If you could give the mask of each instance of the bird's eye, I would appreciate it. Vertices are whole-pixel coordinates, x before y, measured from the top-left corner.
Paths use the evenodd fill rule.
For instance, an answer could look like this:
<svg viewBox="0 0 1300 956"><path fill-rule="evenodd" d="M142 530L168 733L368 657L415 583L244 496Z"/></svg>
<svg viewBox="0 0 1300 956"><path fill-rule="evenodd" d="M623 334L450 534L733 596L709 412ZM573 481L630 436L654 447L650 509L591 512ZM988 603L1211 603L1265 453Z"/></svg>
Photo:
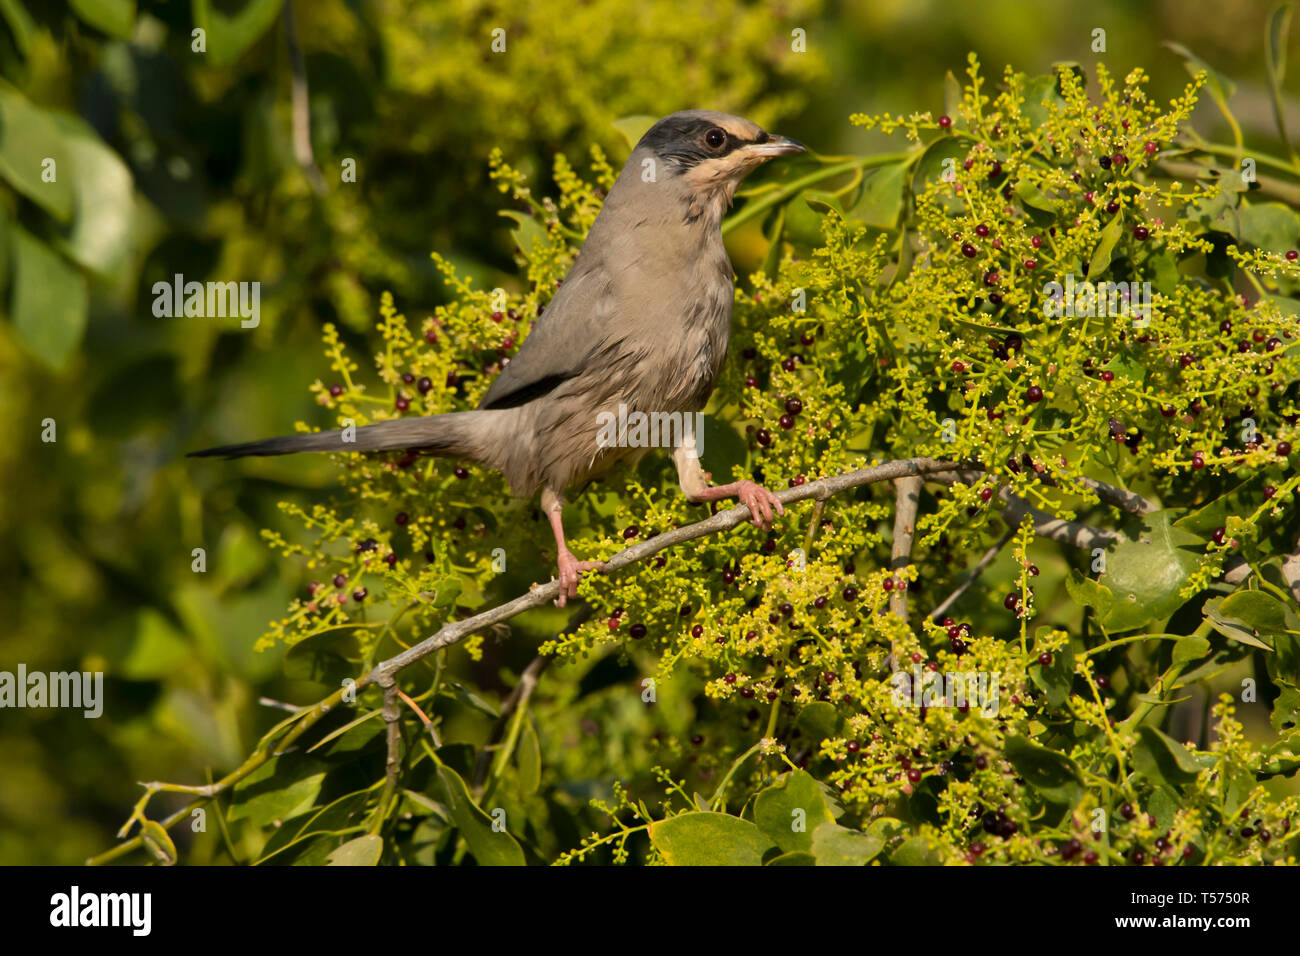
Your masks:
<svg viewBox="0 0 1300 956"><path fill-rule="evenodd" d="M726 142L726 134L721 128L712 128L707 131L704 138L706 145L712 149L718 149Z"/></svg>

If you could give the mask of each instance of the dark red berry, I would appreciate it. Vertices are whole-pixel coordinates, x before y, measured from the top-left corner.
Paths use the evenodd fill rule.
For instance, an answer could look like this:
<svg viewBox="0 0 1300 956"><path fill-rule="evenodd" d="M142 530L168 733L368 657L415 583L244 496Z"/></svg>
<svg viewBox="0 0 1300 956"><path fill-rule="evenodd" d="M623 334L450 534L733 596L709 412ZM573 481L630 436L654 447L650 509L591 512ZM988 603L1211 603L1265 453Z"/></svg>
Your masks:
<svg viewBox="0 0 1300 956"><path fill-rule="evenodd" d="M1043 399L1044 395L1042 388L1037 385L1032 385L1026 390L1025 397L1028 402L1033 403L1039 402Z"/></svg>
<svg viewBox="0 0 1300 956"><path fill-rule="evenodd" d="M646 637L647 629L644 624L638 623L632 625L629 631L630 636L634 639L640 639Z"/></svg>
<svg viewBox="0 0 1300 956"><path fill-rule="evenodd" d="M1052 655L1048 652L1044 651L1037 656L1038 663L1043 666L1050 666L1052 662Z"/></svg>
<svg viewBox="0 0 1300 956"><path fill-rule="evenodd" d="M793 427L795 423L794 415L784 414L779 419L779 424L781 428L787 430Z"/></svg>
<svg viewBox="0 0 1300 956"><path fill-rule="evenodd" d="M454 469L454 474L456 478L463 480L468 478L469 474L468 470L461 466L459 466Z"/></svg>
<svg viewBox="0 0 1300 956"><path fill-rule="evenodd" d="M341 395L343 391L343 387L338 384L332 384L329 389L330 396L337 397Z"/></svg>
<svg viewBox="0 0 1300 956"><path fill-rule="evenodd" d="M395 401L395 408L399 411L404 411L409 408L410 400L403 394L399 393Z"/></svg>
<svg viewBox="0 0 1300 956"><path fill-rule="evenodd" d="M1149 229L1144 226L1134 226L1133 233L1134 237L1139 241L1145 241L1149 236Z"/></svg>
<svg viewBox="0 0 1300 956"><path fill-rule="evenodd" d="M938 125L944 129L949 129L953 123L950 116L945 114L938 117Z"/></svg>
<svg viewBox="0 0 1300 956"><path fill-rule="evenodd" d="M792 397L787 399L784 406L787 412L792 415L798 415L803 409L803 403L798 397Z"/></svg>
<svg viewBox="0 0 1300 956"><path fill-rule="evenodd" d="M755 436L756 440L760 446L765 447L769 446L771 443L771 434L767 429L761 428L756 431Z"/></svg>
<svg viewBox="0 0 1300 956"><path fill-rule="evenodd" d="M367 597L368 593L367 589L364 587L359 587L351 594L354 600L359 603L363 601Z"/></svg>
<svg viewBox="0 0 1300 956"><path fill-rule="evenodd" d="M856 588L850 586L843 589L842 594L843 600L850 603L854 602L857 596L857 592Z"/></svg>
<svg viewBox="0 0 1300 956"><path fill-rule="evenodd" d="M340 573L333 578L333 584L335 588L342 588L347 584L347 579L344 574Z"/></svg>

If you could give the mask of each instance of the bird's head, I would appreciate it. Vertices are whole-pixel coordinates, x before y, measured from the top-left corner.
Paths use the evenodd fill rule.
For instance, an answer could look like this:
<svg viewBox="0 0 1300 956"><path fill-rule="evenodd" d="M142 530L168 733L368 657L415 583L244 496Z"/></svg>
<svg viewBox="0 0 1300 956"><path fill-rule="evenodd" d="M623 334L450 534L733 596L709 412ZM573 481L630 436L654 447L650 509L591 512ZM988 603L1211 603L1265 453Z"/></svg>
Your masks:
<svg viewBox="0 0 1300 956"><path fill-rule="evenodd" d="M655 161L654 179L676 187L682 197L697 213L716 208L718 215L730 203L741 180L752 170L775 157L804 151L805 147L793 140L766 132L756 124L740 117L706 110L689 110L672 114L660 120L646 132L637 145L634 160L639 153L641 165L647 158ZM643 179L646 170L639 169Z"/></svg>

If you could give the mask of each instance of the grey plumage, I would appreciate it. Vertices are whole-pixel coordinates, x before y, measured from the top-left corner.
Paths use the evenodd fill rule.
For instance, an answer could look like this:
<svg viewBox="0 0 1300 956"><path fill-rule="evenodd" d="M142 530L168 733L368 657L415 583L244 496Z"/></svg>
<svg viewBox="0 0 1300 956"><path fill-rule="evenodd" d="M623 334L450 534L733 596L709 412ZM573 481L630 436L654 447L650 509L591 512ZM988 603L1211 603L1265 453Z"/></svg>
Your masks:
<svg viewBox="0 0 1300 956"><path fill-rule="evenodd" d="M344 443L342 431L297 435L204 450L193 454L232 457L314 451L420 450L473 461L501 472L516 494L530 495L540 489L556 535L564 593L574 596L579 572L592 564L576 562L565 546L559 518L563 491L643 452L636 448L598 446L597 437L601 412L672 413L702 411L725 360L734 292L732 270L720 233L720 221L745 173L771 157L803 149L740 118L706 111L685 111L660 120L638 143L609 193L569 274L517 353L496 378L475 411L389 421L355 429L354 443ZM695 458L675 454L684 490L696 501L738 495L756 516L770 518L775 498L749 481L718 488L708 485Z"/></svg>

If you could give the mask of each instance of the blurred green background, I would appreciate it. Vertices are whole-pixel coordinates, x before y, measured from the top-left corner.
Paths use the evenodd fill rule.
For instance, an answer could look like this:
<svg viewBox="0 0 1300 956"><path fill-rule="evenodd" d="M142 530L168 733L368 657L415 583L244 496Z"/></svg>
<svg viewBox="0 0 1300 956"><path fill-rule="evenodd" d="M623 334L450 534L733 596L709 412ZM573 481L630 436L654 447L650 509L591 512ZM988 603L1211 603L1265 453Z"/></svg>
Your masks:
<svg viewBox="0 0 1300 956"><path fill-rule="evenodd" d="M1058 60L1103 61L1117 76L1142 65L1162 100L1180 94L1188 75L1162 41L1177 40L1238 83L1232 102L1248 143L1279 153L1261 51L1267 0L1206 0L948 3L913 0L664 3L659 0L538 0L517 4L454 0L298 0L289 16L283 0L0 0L0 421L14 441L0 443L0 575L12 605L0 634L0 670L104 670L107 702L97 721L70 710L0 710L0 863L76 863L110 846L144 779L196 782L227 772L280 712L258 704L259 696L308 703L308 689L282 676L281 652L254 653L253 642L309 577L302 567L274 556L257 537L260 527L291 531L274 503L324 496L334 475L328 461L185 462L185 450L291 430L294 421L325 422L306 385L329 372L318 347L321 324L336 321L352 345L365 343L384 289L417 321L444 295L428 253L437 249L484 286L518 286L503 198L487 181L488 154L496 146L547 195L552 154L563 150L581 170L594 143L620 165L628 150L614 120L699 106L741 113L828 154L898 148L848 126L848 114L938 110L948 69L960 74L972 49L995 78L1005 64L1037 74ZM155 318L151 286L179 272L188 280L261 282L261 325L242 330L238 319ZM317 174L294 139L294 64L299 55L308 86L305 112ZM755 230L732 236L737 272L743 276L763 252ZM1218 140L1226 136L1207 97L1195 117L1199 131ZM1300 129L1300 99L1293 79L1287 101L1290 129ZM207 549L207 572L192 571L192 548ZM494 28L506 30L506 53L491 52ZM806 52L791 51L793 30L806 30ZM56 421L57 442L42 442L43 420ZM41 179L42 161L57 158L54 182ZM355 160L356 183L340 181L344 161ZM1106 30L1106 53L1091 52L1097 28ZM510 654L515 671L533 652L525 646ZM203 28L204 52L194 51L194 28Z"/></svg>

